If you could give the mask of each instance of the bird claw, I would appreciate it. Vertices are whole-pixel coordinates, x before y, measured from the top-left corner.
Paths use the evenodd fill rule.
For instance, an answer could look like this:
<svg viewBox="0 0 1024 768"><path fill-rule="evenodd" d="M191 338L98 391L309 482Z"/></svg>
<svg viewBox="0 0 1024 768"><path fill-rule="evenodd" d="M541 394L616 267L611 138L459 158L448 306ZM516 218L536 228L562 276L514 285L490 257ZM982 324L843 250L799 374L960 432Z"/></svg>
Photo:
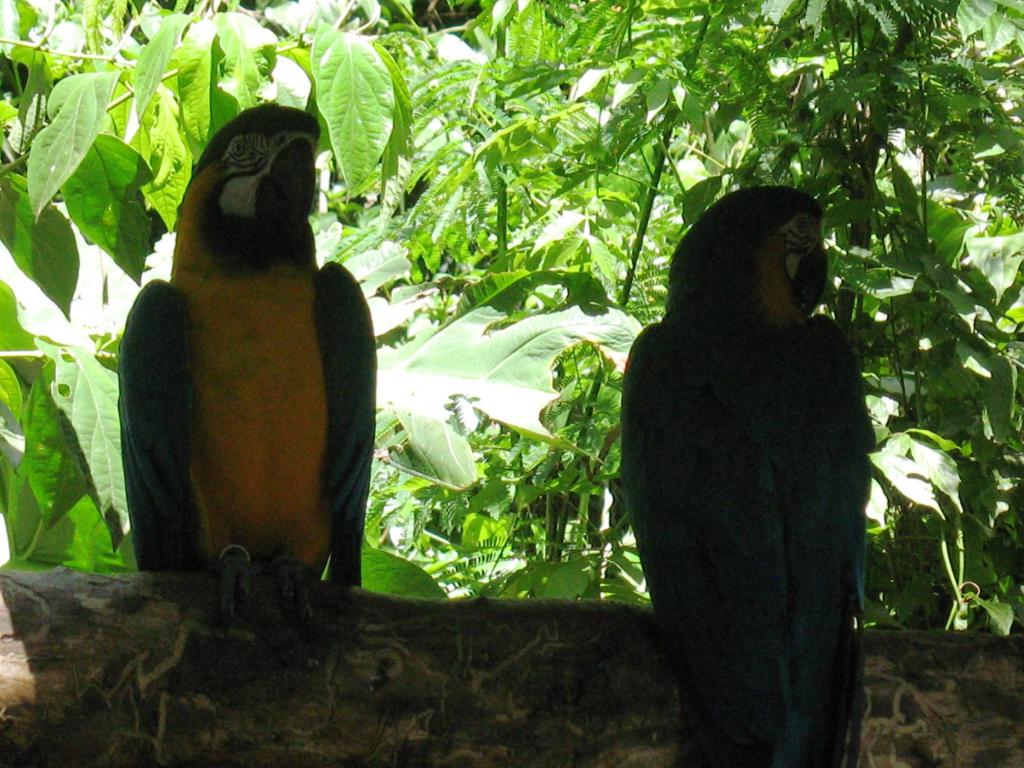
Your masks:
<svg viewBox="0 0 1024 768"><path fill-rule="evenodd" d="M285 556L277 556L270 565L270 570L273 575L284 608L304 622L311 620L313 615L311 600L311 584L318 579L314 569L297 559Z"/></svg>
<svg viewBox="0 0 1024 768"><path fill-rule="evenodd" d="M253 562L247 550L240 545L232 544L225 548L218 559L220 617L225 626L232 624L242 605L246 602L251 591L253 578L259 569Z"/></svg>

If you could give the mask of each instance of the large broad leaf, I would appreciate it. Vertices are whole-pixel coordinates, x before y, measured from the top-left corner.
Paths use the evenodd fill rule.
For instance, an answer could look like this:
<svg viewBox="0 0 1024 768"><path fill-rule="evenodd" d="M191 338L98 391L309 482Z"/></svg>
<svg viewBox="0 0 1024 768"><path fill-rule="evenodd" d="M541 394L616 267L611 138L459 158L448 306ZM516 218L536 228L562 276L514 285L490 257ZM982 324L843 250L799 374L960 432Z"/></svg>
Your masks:
<svg viewBox="0 0 1024 768"><path fill-rule="evenodd" d="M378 52L367 38L352 32L342 32L322 26L314 41L312 63L318 108L325 120L336 162L350 194L359 192L382 154L392 132L395 99L394 88L388 69Z"/></svg>
<svg viewBox="0 0 1024 768"><path fill-rule="evenodd" d="M487 415L521 432L547 440L555 439L539 420L540 411L558 395L551 386L551 364L558 355L575 344L588 341L622 357L627 353L641 327L632 317L612 308L591 315L578 307L532 316L506 327L494 329L507 315L488 306L463 314L434 333L397 349L386 349L379 352L378 402L396 410L412 412L445 423L450 417L449 404L453 396L465 397Z"/></svg>
<svg viewBox="0 0 1024 768"><path fill-rule="evenodd" d="M390 452L389 458L393 464L410 474L422 477L444 486L457 490L468 488L478 478L473 453L467 439L455 429L450 420L443 421L433 417L404 409L395 409L395 414L406 432L406 444L395 447Z"/></svg>
<svg viewBox="0 0 1024 768"><path fill-rule="evenodd" d="M107 120L106 110L119 77L119 72L74 74L61 80L52 90L47 107L53 121L40 131L33 142L28 162L28 190L33 212L38 217L54 195L79 165Z"/></svg>
<svg viewBox="0 0 1024 768"><path fill-rule="evenodd" d="M49 344L38 342L39 347L56 363L56 373L51 393L55 403L73 427L79 447L88 467L88 475L102 514L119 542L120 536L129 526L121 454L119 422L117 407L118 397L118 383L116 374L103 366L86 350L72 350L71 354Z"/></svg>
<svg viewBox="0 0 1024 768"><path fill-rule="evenodd" d="M185 14L175 13L162 18L156 33L141 51L135 70L135 109L137 116L141 119L163 76L167 69L179 37L189 19Z"/></svg>
<svg viewBox="0 0 1024 768"><path fill-rule="evenodd" d="M0 239L10 252L18 266L67 316L78 279L79 258L76 242L68 220L54 206L48 206L35 215L29 201L28 189L23 177L11 175L0 180Z"/></svg>
<svg viewBox="0 0 1024 768"><path fill-rule="evenodd" d="M141 278L149 248L150 223L139 189L153 179L150 171L138 152L114 136L101 134L78 168L63 186L68 212L83 234L107 252L124 271L137 281Z"/></svg>
<svg viewBox="0 0 1024 768"><path fill-rule="evenodd" d="M410 561L381 550L364 546L361 557L361 573L362 587L371 591L408 597L431 598L445 598L446 594L427 572Z"/></svg>
<svg viewBox="0 0 1024 768"><path fill-rule="evenodd" d="M984 28L996 11L997 7L995 0L961 0L957 8L957 20L962 34L965 38Z"/></svg>

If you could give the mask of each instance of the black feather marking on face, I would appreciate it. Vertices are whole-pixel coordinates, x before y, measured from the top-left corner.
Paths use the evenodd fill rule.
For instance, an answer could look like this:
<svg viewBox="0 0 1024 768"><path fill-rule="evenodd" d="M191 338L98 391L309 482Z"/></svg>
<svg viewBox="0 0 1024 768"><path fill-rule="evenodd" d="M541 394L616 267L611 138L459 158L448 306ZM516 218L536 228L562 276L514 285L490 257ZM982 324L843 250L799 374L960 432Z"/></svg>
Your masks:
<svg viewBox="0 0 1024 768"><path fill-rule="evenodd" d="M812 197L794 188L782 186L759 186L734 191L719 199L692 225L677 247L670 268L667 309L669 316L679 312L694 313L718 323L714 318L746 316L756 314L758 305L756 300L757 276L756 259L767 239L801 214L817 225L822 215L821 208ZM794 279L794 291L798 282L803 294L810 295L819 275L818 258L802 259ZM810 239L803 224L793 233L794 247L804 247ZM820 270L822 286L824 281L824 270ZM798 295L798 304L803 305Z"/></svg>

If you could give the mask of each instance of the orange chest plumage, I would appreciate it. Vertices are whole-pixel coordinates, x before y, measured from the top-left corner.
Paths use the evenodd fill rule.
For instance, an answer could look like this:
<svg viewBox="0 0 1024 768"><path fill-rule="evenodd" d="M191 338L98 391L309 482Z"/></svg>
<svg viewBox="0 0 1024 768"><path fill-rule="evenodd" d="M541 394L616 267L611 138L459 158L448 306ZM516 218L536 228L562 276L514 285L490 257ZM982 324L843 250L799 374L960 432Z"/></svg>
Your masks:
<svg viewBox="0 0 1024 768"><path fill-rule="evenodd" d="M201 519L201 545L208 560L213 561L228 544L241 544L258 560L282 555L296 558L319 569L325 565L330 547L330 521L324 499L323 482L327 421L325 385L315 319L315 292L312 273L287 267L254 274L226 275L217 269L190 231L179 231L172 282L187 297L189 317L189 347L192 390L191 479Z"/></svg>

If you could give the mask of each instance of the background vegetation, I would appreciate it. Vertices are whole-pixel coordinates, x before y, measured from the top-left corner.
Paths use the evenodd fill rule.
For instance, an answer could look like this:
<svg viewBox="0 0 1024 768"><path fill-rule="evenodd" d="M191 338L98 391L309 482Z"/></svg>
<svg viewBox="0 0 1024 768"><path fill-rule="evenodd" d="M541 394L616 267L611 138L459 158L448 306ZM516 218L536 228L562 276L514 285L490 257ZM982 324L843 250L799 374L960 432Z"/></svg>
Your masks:
<svg viewBox="0 0 1024 768"><path fill-rule="evenodd" d="M1020 489L1024 215L1021 94L1024 83L1024 4L1013 0L717 0L499 0L453 7L440 0L300 0L292 2L73 0L0 0L0 114L4 135L0 190L0 489L9 568L71 567L110 572L132 568L115 406L118 336L139 282L168 274L176 210L193 162L214 131L240 110L267 99L314 110L324 126L320 202L314 218L319 258L341 260L360 278L372 307L380 350L378 443L367 529L365 581L372 588L414 595L542 596L647 599L628 522L617 496L618 416L622 365L634 336L662 313L668 259L683 230L724 190L765 181L798 185L823 201L834 280L822 308L843 326L860 354L878 438L870 515L870 617L880 625L990 629L1003 634L1024 620L1024 495Z"/></svg>

